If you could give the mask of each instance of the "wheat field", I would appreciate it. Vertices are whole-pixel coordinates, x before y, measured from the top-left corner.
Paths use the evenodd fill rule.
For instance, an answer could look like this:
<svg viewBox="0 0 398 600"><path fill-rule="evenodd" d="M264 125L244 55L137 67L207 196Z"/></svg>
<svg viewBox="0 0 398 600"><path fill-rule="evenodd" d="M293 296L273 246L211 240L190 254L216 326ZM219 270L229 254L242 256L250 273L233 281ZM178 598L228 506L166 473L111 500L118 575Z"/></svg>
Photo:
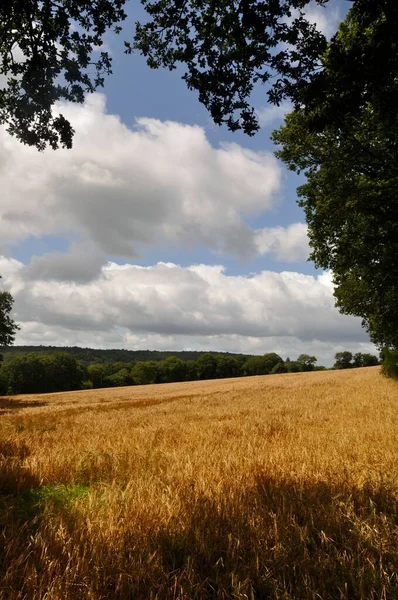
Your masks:
<svg viewBox="0 0 398 600"><path fill-rule="evenodd" d="M381 376L377 367L369 368L86 391L0 399L0 596L1 600L162 599L398 599L398 384Z"/></svg>

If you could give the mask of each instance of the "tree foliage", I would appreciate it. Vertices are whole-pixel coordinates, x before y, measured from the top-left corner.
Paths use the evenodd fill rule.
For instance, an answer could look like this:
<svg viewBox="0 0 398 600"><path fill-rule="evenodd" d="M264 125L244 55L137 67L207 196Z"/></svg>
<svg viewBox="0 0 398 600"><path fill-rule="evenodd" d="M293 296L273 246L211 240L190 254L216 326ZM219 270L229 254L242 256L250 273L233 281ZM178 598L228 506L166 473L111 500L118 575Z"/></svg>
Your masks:
<svg viewBox="0 0 398 600"><path fill-rule="evenodd" d="M391 350L385 347L382 352L382 370L383 374L396 380L398 380L398 350Z"/></svg>
<svg viewBox="0 0 398 600"><path fill-rule="evenodd" d="M315 364L317 362L317 358L315 356L311 356L307 354L300 354L296 362L300 364L301 366L303 371L310 371L314 370Z"/></svg>
<svg viewBox="0 0 398 600"><path fill-rule="evenodd" d="M123 9L126 0L45 0L39 1L12 0L1 3L0 11L0 74L7 76L7 84L0 92L0 123L6 123L9 132L25 143L42 149L47 145L56 148L60 145L68 148L72 146L73 128L64 116L53 110L56 102L63 100L82 103L86 94L103 85L104 76L111 72L111 59L107 52L93 52L102 46L104 34L110 29L118 32L126 15Z"/></svg>
<svg viewBox="0 0 398 600"><path fill-rule="evenodd" d="M340 23L339 29L331 40L321 60L321 68L314 71L304 87L300 102L301 106L312 119L312 124L319 132L328 125L352 125L356 118L362 119L363 111L370 107L378 122L387 130L390 125L396 127L396 108L398 101L398 43L396 34L398 23L398 3L394 0L354 0L345 20Z"/></svg>
<svg viewBox="0 0 398 600"><path fill-rule="evenodd" d="M267 353L262 356L255 356L250 358L246 361L242 367L245 375L266 375L270 373L274 370L277 365L283 365L283 360L278 354L274 353Z"/></svg>
<svg viewBox="0 0 398 600"><path fill-rule="evenodd" d="M144 23L137 23L135 33L125 44L125 52L139 51L145 56L150 67L174 69L180 63L186 71L183 76L189 88L197 91L201 101L218 124L225 122L232 131L241 128L250 135L258 131L258 120L250 99L255 83L268 84L270 101L278 103L284 97L299 98L326 47L325 37L306 19L304 9L310 0L245 0L241 2L204 0L141 0L147 15ZM53 110L55 102L65 100L81 103L86 95L103 85L104 77L111 73L111 58L107 51L100 52L105 32L112 30L119 33L126 16L125 7L127 0L43 0L39 2L20 0L9 0L0 7L0 71L9 81L0 92L0 122L6 123L10 132L23 142L41 149L48 145L55 149L60 145L68 148L72 146L73 126L63 115ZM317 4L324 5L329 0L315 0Z"/></svg>
<svg viewBox="0 0 398 600"><path fill-rule="evenodd" d="M65 352L60 352L49 355L40 355L33 353L15 358L15 360L3 367L7 380L7 388L4 392L17 394L32 393L40 393L80 389L86 373L73 356Z"/></svg>
<svg viewBox="0 0 398 600"><path fill-rule="evenodd" d="M11 317L11 313L13 305L13 297L8 291L0 291L0 346L9 346L13 344L16 333L19 329L19 327Z"/></svg>
<svg viewBox="0 0 398 600"><path fill-rule="evenodd" d="M285 362L277 353L269 353L262 356L251 356L248 361L244 355L233 355L218 353L202 353L197 360L182 360L177 357L171 356L159 361L148 360L132 363L119 361L100 364L96 363L87 366L75 358L71 353L58 351L49 353L28 352L24 354L20 353L13 360L5 362L0 371L0 394L39 393L85 389L115 387L130 385L140 385L237 377L252 375L263 375L304 371L303 365L296 361Z"/></svg>
<svg viewBox="0 0 398 600"><path fill-rule="evenodd" d="M380 363L378 357L369 353L361 353L359 352L354 354L353 361L353 366L357 368L364 367L376 366Z"/></svg>
<svg viewBox="0 0 398 600"><path fill-rule="evenodd" d="M342 351L335 354L335 361L334 368L337 369L345 369L354 367L352 362L353 356L351 352L349 351Z"/></svg>
<svg viewBox="0 0 398 600"><path fill-rule="evenodd" d="M285 97L297 98L301 96L303 87L313 72L326 48L326 38L306 19L304 9L310 0L246 0L241 2L204 0L187 0L183 1L167 0L142 0L149 17L148 21L137 26L133 48L141 50L151 68L165 67L172 70L181 62L185 71L183 77L189 88L198 92L200 102L206 107L217 124L226 123L231 130L243 129L246 134L253 135L259 128L258 120L250 99L255 83L268 84L270 101L278 103ZM328 0L316 0L316 4L325 5Z"/></svg>
<svg viewBox="0 0 398 600"><path fill-rule="evenodd" d="M398 268L396 257L398 250L398 169L396 155L398 140L398 123L396 113L396 101L398 97L398 44L396 40L398 5L394 8L390 2L373 3L373 11L369 10L366 16L354 6L325 56L324 62L325 68L317 80L318 99L288 115L285 125L273 135L274 141L283 147L277 154L291 170L305 173L306 183L298 188L299 203L305 210L312 250L311 257L319 267L333 270L336 303L341 312L361 317L364 326L378 346L398 347ZM353 90L349 91L351 76L354 82Z"/></svg>

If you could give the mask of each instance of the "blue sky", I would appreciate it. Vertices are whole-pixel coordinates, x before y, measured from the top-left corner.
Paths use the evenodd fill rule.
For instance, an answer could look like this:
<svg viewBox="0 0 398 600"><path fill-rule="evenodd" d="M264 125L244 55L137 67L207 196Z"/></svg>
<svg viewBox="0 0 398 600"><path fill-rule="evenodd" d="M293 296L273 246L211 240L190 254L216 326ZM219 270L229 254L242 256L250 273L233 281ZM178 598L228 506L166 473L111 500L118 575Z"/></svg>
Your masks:
<svg viewBox="0 0 398 600"><path fill-rule="evenodd" d="M1 229L0 266L4 285L15 297L15 316L22 326L16 343L176 349L188 348L260 353L273 350L291 358L302 352L314 353L323 364L331 364L336 350L375 351L357 319L339 315L333 305L331 276L307 261L308 249L303 211L296 205L296 188L301 180L276 161L270 133L283 122L283 113L267 105L265 89L256 89L253 98L263 126L253 138L215 126L193 92L188 91L179 71L151 71L139 55L127 56L122 53L124 34L107 36L106 46L113 58L113 72L102 91L88 99L85 106L61 107L77 129L73 150L40 153L22 146L2 131L0 138ZM310 18L330 36L349 3L338 0L325 9L309 5ZM130 14L124 30L132 28L136 15Z"/></svg>

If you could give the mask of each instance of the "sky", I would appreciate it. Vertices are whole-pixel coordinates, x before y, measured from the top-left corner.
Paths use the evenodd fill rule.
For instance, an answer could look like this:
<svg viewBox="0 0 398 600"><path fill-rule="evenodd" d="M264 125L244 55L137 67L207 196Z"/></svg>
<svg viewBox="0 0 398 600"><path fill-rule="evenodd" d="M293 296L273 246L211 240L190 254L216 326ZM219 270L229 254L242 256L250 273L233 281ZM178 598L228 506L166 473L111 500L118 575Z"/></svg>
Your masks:
<svg viewBox="0 0 398 600"><path fill-rule="evenodd" d="M15 302L13 316L20 325L15 344L141 349L228 351L261 354L272 351L292 359L304 352L317 356L319 364L331 365L336 351L376 352L358 318L340 315L334 306L332 273L316 270L308 259L309 249L303 210L297 206L296 188L302 181L274 157L275 148L269 138L272 130L280 126L290 106L270 107L263 88L255 91L254 100L262 128L254 138L215 125L193 91L188 91L179 71L151 71L139 55L123 55L123 40L141 15L139 5L134 2L122 36L107 35L105 44L113 59L113 74L100 92L87 97L84 105L63 105L58 108L70 119L76 131L73 149L40 152L20 144L0 127L0 269L2 287L12 292ZM330 37L347 8L345 0L336 0L325 9L310 3L308 17Z"/></svg>

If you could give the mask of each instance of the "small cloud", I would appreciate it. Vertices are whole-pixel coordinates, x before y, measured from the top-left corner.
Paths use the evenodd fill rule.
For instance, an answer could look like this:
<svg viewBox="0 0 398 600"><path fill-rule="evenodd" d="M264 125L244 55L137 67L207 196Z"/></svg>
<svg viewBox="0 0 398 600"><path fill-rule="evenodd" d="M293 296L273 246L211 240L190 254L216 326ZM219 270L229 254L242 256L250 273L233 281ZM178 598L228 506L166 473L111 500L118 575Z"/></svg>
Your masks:
<svg viewBox="0 0 398 600"><path fill-rule="evenodd" d="M256 244L259 254L263 255L268 254L274 254L277 259L289 262L298 262L307 260L310 252L306 225L302 223L294 223L285 228L280 226L271 228L264 228L256 232Z"/></svg>
<svg viewBox="0 0 398 600"><path fill-rule="evenodd" d="M340 11L338 6L321 6L312 1L305 9L305 14L309 22L316 25L317 29L322 32L327 39L330 39L337 31L339 22L341 21Z"/></svg>
<svg viewBox="0 0 398 600"><path fill-rule="evenodd" d="M260 125L263 127L271 125L275 126L282 122L287 114L293 110L293 106L290 102L284 101L279 106L270 104L264 107L257 110L257 114Z"/></svg>

